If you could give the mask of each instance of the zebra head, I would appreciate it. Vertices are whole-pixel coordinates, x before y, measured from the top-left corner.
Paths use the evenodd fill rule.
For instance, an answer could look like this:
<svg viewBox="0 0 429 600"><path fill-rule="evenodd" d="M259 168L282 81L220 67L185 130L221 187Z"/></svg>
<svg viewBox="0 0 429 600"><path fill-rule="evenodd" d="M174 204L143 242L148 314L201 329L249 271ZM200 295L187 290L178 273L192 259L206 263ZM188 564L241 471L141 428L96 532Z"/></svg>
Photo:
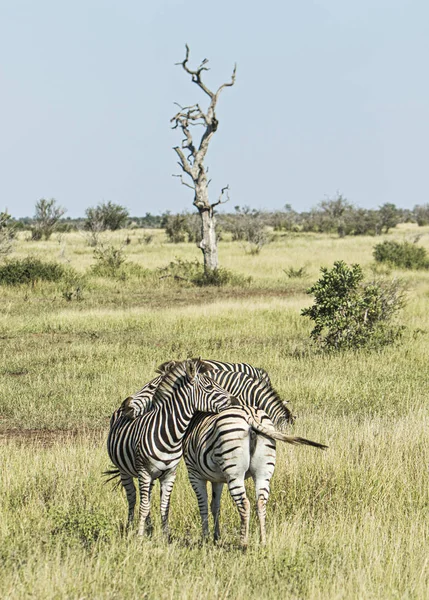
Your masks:
<svg viewBox="0 0 429 600"><path fill-rule="evenodd" d="M211 378L209 374L212 368L200 359L190 359L185 362L186 373L188 381L190 385L190 395L196 411L217 413L235 404L235 399Z"/></svg>
<svg viewBox="0 0 429 600"><path fill-rule="evenodd" d="M163 386L169 381L171 385L178 385L181 390L179 394L183 402L188 405L192 412L200 411L203 412L218 412L234 404L234 400L231 395L211 379L208 373L213 369L201 359L189 359L185 361L169 361L159 366L157 372L161 374L163 383L159 387L154 397L155 401L162 393Z"/></svg>

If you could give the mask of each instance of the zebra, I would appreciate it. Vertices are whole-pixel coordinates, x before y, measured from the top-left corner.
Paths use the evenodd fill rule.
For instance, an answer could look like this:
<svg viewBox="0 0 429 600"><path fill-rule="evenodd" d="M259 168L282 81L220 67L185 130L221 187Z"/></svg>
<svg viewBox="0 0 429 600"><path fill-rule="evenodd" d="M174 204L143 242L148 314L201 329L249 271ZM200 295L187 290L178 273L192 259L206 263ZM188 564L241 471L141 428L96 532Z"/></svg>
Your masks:
<svg viewBox="0 0 429 600"><path fill-rule="evenodd" d="M265 380L256 380L243 373L218 372L213 375L214 380L224 389L231 393L241 404L240 408L230 409L210 420L210 415L197 414L192 420L184 440L184 457L190 481L198 500L204 537L208 534L206 481L212 481L212 501L211 506L215 524L215 541L220 537L219 522L220 501L224 482L228 484L230 493L239 511L242 523L241 534L241 544L247 546L249 519L249 505L244 486L244 479L250 476L254 479L260 528L261 542L265 543L266 535L265 531L266 505L269 497L270 481L274 471L276 455L275 438L293 444L304 444L322 448L326 446L303 438L286 436L274 430L274 425L283 427L290 419L290 412L278 397L275 391Z"/></svg>
<svg viewBox="0 0 429 600"><path fill-rule="evenodd" d="M137 416L143 414L150 406L153 395L162 378L162 374L165 373L172 368L180 361L171 360L161 364L157 369L157 373L162 373L157 377L149 382L133 395L126 398L112 416L112 421L123 415L133 420ZM204 359L199 358L214 371L223 370L235 372L243 372L257 379L266 379L269 383L270 380L267 372L261 368L257 368L247 363L233 363Z"/></svg>
<svg viewBox="0 0 429 600"><path fill-rule="evenodd" d="M215 523L214 539L219 541L220 535L219 517L221 497L224 483L227 483L232 498L239 512L241 521L241 547L247 547L248 541L250 513L250 506L243 481L251 475L255 483L256 501L256 508L259 519L261 543L266 544L266 505L269 497L270 481L274 471L276 455L275 439L294 444L307 444L321 449L327 446L300 437L288 436L274 430L273 423L264 411L249 405L244 404L239 407L229 408L218 415L196 414L193 418L183 441L183 454L190 482L197 498L202 524L203 538L208 538L208 512L207 481L211 481L212 487L211 510ZM236 397L241 402L246 402L248 392L243 388L243 394Z"/></svg>
<svg viewBox="0 0 429 600"><path fill-rule="evenodd" d="M136 494L133 478L138 477L140 496L138 535L143 535L145 530L145 522L150 510L151 494L155 480L159 478L161 486L161 517L163 533L168 537L168 518L170 497L176 474L176 469L182 455L182 439L195 411L209 411L218 412L234 403L230 396L207 375L209 368L203 361L193 359L180 363L175 363L171 370L164 373L153 395L151 408L133 420L127 418L120 414L113 415L107 443L108 453L116 468L105 473L111 475L110 480L120 475L120 480L126 491L128 506L128 528L133 523ZM147 524L151 529L150 519Z"/></svg>
<svg viewBox="0 0 429 600"><path fill-rule="evenodd" d="M137 392L132 396L127 397L122 403L121 405L113 414L110 421L110 428L118 418L123 416L129 419L133 419L138 416L145 413L151 406L153 396L158 386L163 379L163 375L161 374L146 384Z"/></svg>
<svg viewBox="0 0 429 600"><path fill-rule="evenodd" d="M204 362L212 367L213 370L218 371L218 370L244 373L256 379L265 379L270 385L271 383L268 373L263 369L252 365L248 363L237 363L223 362L215 360L208 359L204 359Z"/></svg>
<svg viewBox="0 0 429 600"><path fill-rule="evenodd" d="M242 440L233 447L237 455L232 454L227 450L226 455L231 464L235 459L238 465L249 464L242 474L242 479L253 476L257 494L257 510L260 523L261 540L264 544L266 538L265 527L266 504L269 496L269 487L275 464L276 448L272 437L297 444L307 444L319 447L325 446L300 438L285 438L278 434L266 437L268 431L273 432L275 427L283 428L294 419L290 411L266 378L256 379L239 370L248 366L244 363L236 363L233 370L221 371L211 371L211 378L224 389L237 398L241 405L250 405L248 413L225 411L219 416L220 422L226 425L224 429L217 429L217 418L210 420L208 415L197 414L190 423L184 444L184 456L192 486L197 496L202 522L204 538L208 533L206 481L212 481L212 511L215 518L215 540L219 539L219 516L221 495L224 483L228 481L224 476L230 466L222 462L222 468L208 470L203 466L198 477L198 464L203 464L205 453L201 455L194 449L200 448L199 433L204 432L206 427L214 442L218 439L222 439L222 432L230 430L235 433L237 426ZM242 519L242 544L247 545L249 513L247 497L243 498L242 493L245 487L241 486L236 502ZM147 396L139 407L139 401L136 396L129 408L137 414L148 407ZM175 361L169 361L158 367L157 372L165 373L175 365ZM205 360L206 365L214 362ZM257 412L251 412L252 406ZM198 424L198 429L196 434L195 429ZM255 432L263 435L254 435Z"/></svg>
<svg viewBox="0 0 429 600"><path fill-rule="evenodd" d="M296 417L291 412L284 401L282 401L271 384L268 374L263 369L254 367L247 363L231 363L205 359L200 359L207 365L211 367L211 375L223 388L221 381L230 386L235 380L234 373L243 373L256 380L261 380L267 383L263 393L256 397L249 395L254 401L254 405L266 410L276 427L282 430L288 425L293 423ZM118 411L125 416L132 419L144 413L150 407L152 395L162 376L175 365L177 361L167 361L159 366L156 371L162 374L147 384L138 392L124 401ZM242 385L237 380L238 388ZM270 390L268 394L268 385Z"/></svg>

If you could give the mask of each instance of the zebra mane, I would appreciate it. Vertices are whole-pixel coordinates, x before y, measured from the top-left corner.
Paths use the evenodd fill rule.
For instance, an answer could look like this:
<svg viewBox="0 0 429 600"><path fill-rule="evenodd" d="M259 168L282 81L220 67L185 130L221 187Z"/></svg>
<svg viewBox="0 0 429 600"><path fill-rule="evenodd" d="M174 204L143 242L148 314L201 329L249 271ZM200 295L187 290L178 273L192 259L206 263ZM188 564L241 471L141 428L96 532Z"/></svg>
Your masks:
<svg viewBox="0 0 429 600"><path fill-rule="evenodd" d="M291 423L293 423L295 419L295 418L290 410L286 405L287 401L283 400L280 396L278 392L272 385L272 384L267 381L263 379L262 381L264 385L271 388L271 390L274 396L274 400L280 404L281 404L285 414L285 418Z"/></svg>
<svg viewBox="0 0 429 600"><path fill-rule="evenodd" d="M161 374L161 375L165 375L173 369L176 365L180 364L180 362L179 361L171 360L172 361L167 361L158 366L155 370L155 372Z"/></svg>
<svg viewBox="0 0 429 600"><path fill-rule="evenodd" d="M192 359L188 359L188 361L181 361L183 362L173 360L165 362L158 366L155 371L161 375L165 375L173 370L176 366L185 362L194 363L197 367L197 372L203 374L216 369L204 361L200 358L194 358Z"/></svg>
<svg viewBox="0 0 429 600"><path fill-rule="evenodd" d="M277 405L281 407L282 413L283 414L282 419L286 420L287 422L292 424L295 420L295 417L290 410L286 405L287 401L283 400L276 389L272 386L270 379L262 378L258 380L259 385L269 389L272 397L272 401ZM260 369L261 373L265 373L264 369Z"/></svg>
<svg viewBox="0 0 429 600"><path fill-rule="evenodd" d="M180 381L186 378L194 381L198 375L207 372L205 363L199 359L189 359L185 361L171 361L164 363L158 367L157 372L161 373L162 378L155 392L152 400L153 404L161 403L169 398L173 389L178 387Z"/></svg>

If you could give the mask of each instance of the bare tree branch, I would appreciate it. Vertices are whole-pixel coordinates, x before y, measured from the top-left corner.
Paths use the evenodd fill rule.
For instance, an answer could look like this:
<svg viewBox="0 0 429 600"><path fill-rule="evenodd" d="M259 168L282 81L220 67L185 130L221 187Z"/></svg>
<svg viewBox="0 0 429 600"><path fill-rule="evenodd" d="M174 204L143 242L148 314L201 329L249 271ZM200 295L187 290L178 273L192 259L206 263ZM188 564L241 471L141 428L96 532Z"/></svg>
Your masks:
<svg viewBox="0 0 429 600"><path fill-rule="evenodd" d="M219 196L218 201L212 204L211 207L213 209L218 205L227 203L230 199L229 194L229 183L228 185L222 188ZM226 199L222 201L223 196L226 191Z"/></svg>
<svg viewBox="0 0 429 600"><path fill-rule="evenodd" d="M184 107L175 102L180 111L170 120L173 129L180 129L184 135L181 146L173 147L179 158L178 163L183 172L191 178L193 185L186 183L183 179L183 174L178 176L183 184L194 190L194 198L193 203L200 213L202 224L202 239L199 245L203 252L205 272L212 271L217 268L218 263L214 208L219 205L229 201L229 186L223 187L216 203L210 204L208 189L210 182L208 178L208 170L204 164L210 141L219 126L215 111L219 95L224 88L233 86L236 78L236 64L234 67L230 81L222 84L214 93L203 81L204 72L209 70L207 66L208 59L204 59L194 71L189 66L190 49L187 44L184 61L175 64L180 65L191 78L210 99L207 111L203 111L199 104ZM199 141L194 142L191 132L191 127L202 125L204 130ZM185 151L190 151L187 157Z"/></svg>
<svg viewBox="0 0 429 600"><path fill-rule="evenodd" d="M182 66L186 72L190 74L192 79L211 99L207 112L205 113L198 104L184 107L177 103L174 103L181 109L171 120L173 129L181 128L185 137L182 142L182 149L189 149L189 154L187 158L188 164L182 167L184 171L191 175L194 181L198 178L206 155L211 137L216 131L218 127L218 121L215 114L215 110L219 94L224 88L234 85L236 77L236 65L234 66L231 81L221 85L215 93L206 86L202 80L202 73L209 69L205 66L209 61L205 58L196 70L192 70L188 65L190 52L189 47L186 43L186 50L185 59L181 62L176 64ZM202 136L197 149L193 141L192 135L190 132L190 126L205 125L205 130Z"/></svg>
<svg viewBox="0 0 429 600"><path fill-rule="evenodd" d="M179 164L183 171L190 175L192 179L194 179L193 174L193 170L189 162L185 156L181 148L177 147L172 148L175 150L178 155L180 160L178 164Z"/></svg>
<svg viewBox="0 0 429 600"><path fill-rule="evenodd" d="M191 189L195 190L195 187L189 184L183 180L183 175L181 174L174 174L171 176L176 177L177 177L181 179L181 183L187 187L191 188Z"/></svg>
<svg viewBox="0 0 429 600"><path fill-rule="evenodd" d="M231 78L231 81L223 84L219 87L215 95L216 95L216 100L222 90L223 89L226 87L230 87L234 85L236 77L236 72L237 66L235 63L233 71Z"/></svg>
<svg viewBox="0 0 429 600"><path fill-rule="evenodd" d="M191 75L192 81L198 85L211 99L214 95L212 91L207 88L201 79L201 73L204 71L208 71L209 69L203 65L208 63L208 59L204 59L200 65L197 70L193 71L187 65L189 58L190 51L188 46L186 43L186 52L185 59L180 63L176 63L176 65L181 65L187 73Z"/></svg>

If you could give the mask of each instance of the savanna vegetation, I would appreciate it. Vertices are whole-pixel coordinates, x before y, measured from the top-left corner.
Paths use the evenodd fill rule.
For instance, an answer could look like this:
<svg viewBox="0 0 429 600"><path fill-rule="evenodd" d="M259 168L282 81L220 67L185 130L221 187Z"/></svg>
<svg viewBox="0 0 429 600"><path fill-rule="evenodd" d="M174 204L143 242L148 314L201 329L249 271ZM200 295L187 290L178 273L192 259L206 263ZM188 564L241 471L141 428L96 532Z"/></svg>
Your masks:
<svg viewBox="0 0 429 600"><path fill-rule="evenodd" d="M429 250L429 227L410 223L390 228L385 225L380 237L297 231L280 227L265 229L271 241L254 254L228 231L219 244L220 280L204 282L200 250L191 242L169 243L164 230L135 228L110 231L95 226L97 245L91 245L90 230L51 233L36 239L23 230L4 237L8 251L0 266L7 279L0 280L0 597L5 598L244 598L355 599L426 598L429 594L429 485L429 425L427 361L429 354L429 270L395 266L394 260L375 262L374 245L385 242L412 243ZM326 452L278 445L278 457L268 509L268 546L259 547L257 522L253 510L250 547L244 555L238 545L239 518L227 493L222 502L222 543L201 543L197 503L182 464L172 496L171 518L172 542L168 545L160 536L157 493L154 497L155 535L142 540L123 532L127 505L123 492L103 483L102 473L109 465L105 444L110 415L120 402L154 376L154 367L168 359L192 356L250 362L267 370L275 386L298 416L293 432L330 445ZM321 278L321 267L331 269L336 261L360 265L363 281L355 270L356 299L367 307L366 282L400 280L405 288L404 307L393 316L402 333L385 345L326 349L309 336L316 323L300 312L312 305L313 296L305 292Z"/></svg>

